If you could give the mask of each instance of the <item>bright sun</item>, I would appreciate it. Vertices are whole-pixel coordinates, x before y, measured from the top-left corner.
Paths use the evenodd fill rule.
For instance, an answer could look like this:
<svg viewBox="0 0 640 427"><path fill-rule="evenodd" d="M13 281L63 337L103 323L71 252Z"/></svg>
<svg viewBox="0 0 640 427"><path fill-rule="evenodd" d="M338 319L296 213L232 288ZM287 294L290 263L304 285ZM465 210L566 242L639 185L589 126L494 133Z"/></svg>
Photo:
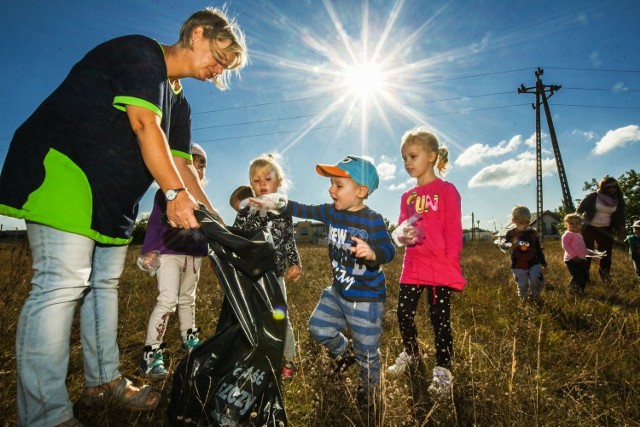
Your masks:
<svg viewBox="0 0 640 427"><path fill-rule="evenodd" d="M347 68L346 73L346 83L353 93L362 98L372 97L382 89L382 76L376 64L372 63L364 63L360 64L356 64Z"/></svg>

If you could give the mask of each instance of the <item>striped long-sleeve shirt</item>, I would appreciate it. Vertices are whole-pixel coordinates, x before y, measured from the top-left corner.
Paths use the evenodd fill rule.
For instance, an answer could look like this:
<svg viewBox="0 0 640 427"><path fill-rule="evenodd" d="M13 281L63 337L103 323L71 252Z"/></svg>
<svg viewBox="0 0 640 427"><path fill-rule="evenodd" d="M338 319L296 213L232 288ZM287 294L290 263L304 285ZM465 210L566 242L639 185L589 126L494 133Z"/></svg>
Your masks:
<svg viewBox="0 0 640 427"><path fill-rule="evenodd" d="M366 207L358 211L337 211L332 204L312 205L304 205L290 200L285 211L293 216L320 221L325 224L328 238L328 253L332 267L333 283L340 295L348 301L384 301L386 297L385 275L380 265L390 262L395 255L396 251L383 218L380 214ZM366 241L376 255L376 262L370 262L355 258L350 249L356 244L351 237L356 237Z"/></svg>

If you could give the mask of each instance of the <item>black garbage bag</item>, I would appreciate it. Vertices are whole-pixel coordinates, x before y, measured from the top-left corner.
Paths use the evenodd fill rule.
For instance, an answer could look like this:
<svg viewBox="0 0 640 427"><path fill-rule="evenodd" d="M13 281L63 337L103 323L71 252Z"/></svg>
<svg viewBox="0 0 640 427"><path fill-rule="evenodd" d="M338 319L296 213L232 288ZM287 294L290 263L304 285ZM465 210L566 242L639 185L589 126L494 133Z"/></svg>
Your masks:
<svg viewBox="0 0 640 427"><path fill-rule="evenodd" d="M167 414L173 426L239 426L246 425L287 426L288 422L278 381L284 346L286 303L274 272L276 255L268 233L262 229L245 231L224 227L205 211L195 211L202 230L208 241L209 253L216 274L225 294L216 332L179 363L174 374L170 401Z"/></svg>

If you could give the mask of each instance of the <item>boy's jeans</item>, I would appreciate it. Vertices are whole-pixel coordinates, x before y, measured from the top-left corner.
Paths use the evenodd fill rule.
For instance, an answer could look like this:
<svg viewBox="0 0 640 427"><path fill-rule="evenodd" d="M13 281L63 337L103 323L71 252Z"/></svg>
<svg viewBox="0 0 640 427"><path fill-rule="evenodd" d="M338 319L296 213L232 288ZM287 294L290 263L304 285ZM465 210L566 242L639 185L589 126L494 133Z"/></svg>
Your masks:
<svg viewBox="0 0 640 427"><path fill-rule="evenodd" d="M517 285L518 295L524 302L528 297L535 298L540 297L544 284L543 275L540 264L535 264L527 270L523 269L512 269L513 274Z"/></svg>
<svg viewBox="0 0 640 427"><path fill-rule="evenodd" d="M127 246L99 246L89 238L38 224L27 222L27 233L33 260L32 288L20 314L16 337L18 425L33 426L47 426L56 425L73 417L73 409L65 383L68 369L72 323L77 303L81 303L80 312L81 338L84 364L85 386L90 387L110 382L120 376L119 368L119 351L116 341L118 321L118 281L123 269L127 250Z"/></svg>
<svg viewBox="0 0 640 427"><path fill-rule="evenodd" d="M334 357L340 356L347 350L348 340L342 332L347 328L351 333L356 358L361 370L361 378L365 386L375 386L379 384L380 378L380 355L379 351L384 303L380 302L350 302L342 298L333 286L323 289L320 300L309 321L309 331L315 341L327 347Z"/></svg>

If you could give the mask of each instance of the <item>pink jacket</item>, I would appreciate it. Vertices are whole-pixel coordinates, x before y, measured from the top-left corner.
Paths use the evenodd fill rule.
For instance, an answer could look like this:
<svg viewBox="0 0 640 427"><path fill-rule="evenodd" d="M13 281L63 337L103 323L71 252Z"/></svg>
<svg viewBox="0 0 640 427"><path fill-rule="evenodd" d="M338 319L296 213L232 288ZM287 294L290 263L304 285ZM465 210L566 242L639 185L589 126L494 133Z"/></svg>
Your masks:
<svg viewBox="0 0 640 427"><path fill-rule="evenodd" d="M460 264L460 255L462 247L461 197L454 185L439 178L429 184L412 188L402 195L398 225L415 213L421 213L421 219L414 225L421 228L426 238L420 243L406 246L400 283L446 286L460 292L466 285L466 280L463 276Z"/></svg>
<svg viewBox="0 0 640 427"><path fill-rule="evenodd" d="M563 233L561 242L564 252L563 260L566 261L573 259L575 257L582 259L586 259L587 252L587 248L584 241L583 237L580 233L572 232L567 230Z"/></svg>

